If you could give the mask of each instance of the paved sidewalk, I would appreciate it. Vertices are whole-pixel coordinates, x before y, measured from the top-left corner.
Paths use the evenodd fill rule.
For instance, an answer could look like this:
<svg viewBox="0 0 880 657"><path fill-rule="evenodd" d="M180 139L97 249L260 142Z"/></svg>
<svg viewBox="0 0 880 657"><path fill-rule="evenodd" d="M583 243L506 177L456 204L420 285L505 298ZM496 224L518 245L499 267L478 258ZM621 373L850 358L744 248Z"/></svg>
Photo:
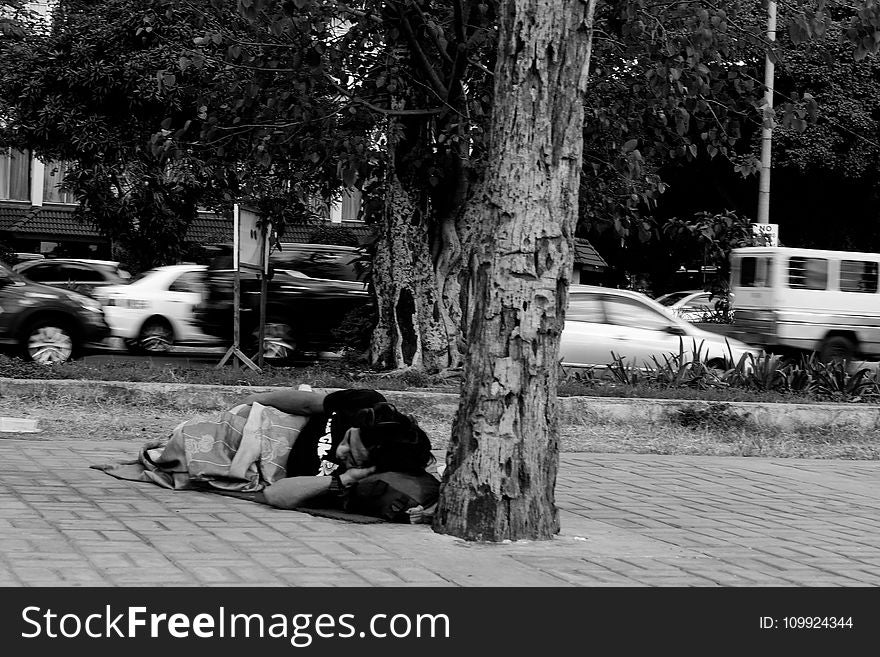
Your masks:
<svg viewBox="0 0 880 657"><path fill-rule="evenodd" d="M880 462L563 453L556 495L564 531L552 541L483 545L435 534L427 526L356 524L287 511L208 493L168 491L153 485L117 480L87 466L134 456L140 442L87 443L79 439L61 443L0 437L0 586L211 586L216 585L397 586L880 586Z"/></svg>

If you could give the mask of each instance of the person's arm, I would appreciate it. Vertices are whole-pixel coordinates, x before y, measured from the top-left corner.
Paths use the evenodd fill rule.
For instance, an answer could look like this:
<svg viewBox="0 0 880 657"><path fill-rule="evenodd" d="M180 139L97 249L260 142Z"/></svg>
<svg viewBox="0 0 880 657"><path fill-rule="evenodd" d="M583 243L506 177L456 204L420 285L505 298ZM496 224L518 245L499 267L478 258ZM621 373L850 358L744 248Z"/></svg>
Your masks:
<svg viewBox="0 0 880 657"><path fill-rule="evenodd" d="M303 391L291 388L287 388L276 391L252 394L241 403L249 405L255 402L266 406L270 406L286 413L302 415L312 415L324 413L324 399L327 393L310 391Z"/></svg>
<svg viewBox="0 0 880 657"><path fill-rule="evenodd" d="M298 476L282 479L266 487L262 492L266 502L272 506L283 509L293 509L316 497L326 494L330 491L333 476ZM347 488L375 471L375 466L365 468L351 468L340 474L339 478L343 487Z"/></svg>

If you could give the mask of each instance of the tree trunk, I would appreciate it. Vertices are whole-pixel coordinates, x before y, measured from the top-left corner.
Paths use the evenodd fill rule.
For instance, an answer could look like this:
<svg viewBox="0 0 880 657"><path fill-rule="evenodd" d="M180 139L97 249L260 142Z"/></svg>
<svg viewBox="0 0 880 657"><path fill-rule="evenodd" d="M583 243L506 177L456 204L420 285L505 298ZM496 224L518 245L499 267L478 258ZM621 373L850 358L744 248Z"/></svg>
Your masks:
<svg viewBox="0 0 880 657"><path fill-rule="evenodd" d="M468 261L471 228L461 220L468 189L467 173L461 162L449 164L456 172L438 195L443 201L437 204L430 198L415 199L395 171L397 144L389 144L389 171L385 202L385 215L373 263L373 280L379 304L377 326L373 333L370 352L373 364L393 369L415 369L433 373L461 367L466 349L462 319L467 287L464 282L469 271L462 265Z"/></svg>
<svg viewBox="0 0 880 657"><path fill-rule="evenodd" d="M594 0L508 0L500 6L500 32L494 106L490 135L489 168L481 190L470 204L466 220L477 227L479 241L469 263L473 294L469 328L470 342L459 409L454 424L434 530L472 540L545 539L560 531L554 493L558 462L557 409L558 349L573 258L572 243L578 208L578 188L582 153L583 101L586 85Z"/></svg>
<svg viewBox="0 0 880 657"><path fill-rule="evenodd" d="M449 360L448 347L449 343L440 315L436 281L430 251L427 218L392 172L387 193L387 218L382 224L380 239L373 262L374 274L373 278L378 306L378 321L372 337L371 356L374 365L396 369L417 369L435 373L447 367Z"/></svg>

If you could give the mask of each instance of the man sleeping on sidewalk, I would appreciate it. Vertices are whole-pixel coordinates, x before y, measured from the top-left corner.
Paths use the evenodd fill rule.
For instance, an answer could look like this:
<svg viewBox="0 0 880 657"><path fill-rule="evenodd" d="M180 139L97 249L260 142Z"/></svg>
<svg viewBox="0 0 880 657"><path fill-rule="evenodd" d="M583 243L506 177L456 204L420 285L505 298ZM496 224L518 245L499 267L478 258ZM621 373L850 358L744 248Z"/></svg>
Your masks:
<svg viewBox="0 0 880 657"><path fill-rule="evenodd" d="M204 490L237 496L283 509L316 509L335 510L397 522L430 522L439 493L439 480L425 469L434 462L429 438L412 416L403 414L374 389L348 389L329 393L298 389L285 389L250 396L242 403L210 420L190 420L179 424L168 438L147 443L136 460L121 463L91 466L120 479L146 481L177 490Z"/></svg>

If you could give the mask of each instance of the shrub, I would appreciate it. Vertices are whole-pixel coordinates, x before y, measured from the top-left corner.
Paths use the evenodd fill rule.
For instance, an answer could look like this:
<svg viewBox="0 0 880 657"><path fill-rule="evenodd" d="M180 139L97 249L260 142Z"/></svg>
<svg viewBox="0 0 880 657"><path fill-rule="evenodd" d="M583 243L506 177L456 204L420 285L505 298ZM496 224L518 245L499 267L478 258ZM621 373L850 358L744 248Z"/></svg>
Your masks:
<svg viewBox="0 0 880 657"><path fill-rule="evenodd" d="M683 427L695 429L736 430L745 428L750 422L748 413L740 414L732 410L729 404L723 403L714 403L707 406L697 405L686 405L676 410L674 415L676 423Z"/></svg>

